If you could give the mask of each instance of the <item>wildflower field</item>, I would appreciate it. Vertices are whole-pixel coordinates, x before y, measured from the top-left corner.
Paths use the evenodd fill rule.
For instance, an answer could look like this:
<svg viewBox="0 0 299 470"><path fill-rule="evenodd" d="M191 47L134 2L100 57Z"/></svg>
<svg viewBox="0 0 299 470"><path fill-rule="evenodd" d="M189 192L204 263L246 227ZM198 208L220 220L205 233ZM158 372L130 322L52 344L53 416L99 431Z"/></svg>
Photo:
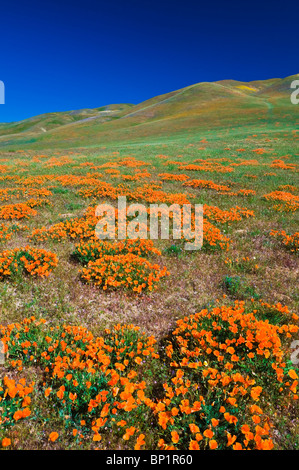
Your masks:
<svg viewBox="0 0 299 470"><path fill-rule="evenodd" d="M0 447L7 449L202 450L238 450L299 449L298 391L299 362L292 345L299 340L298 252L299 176L298 132L292 125L271 124L201 131L196 134L156 139L152 137L130 143L120 142L73 148L37 150L19 145L13 151L0 147L0 338L4 347L4 362L0 367ZM95 235L97 204L108 203L117 206L118 196L126 196L128 201L145 204L204 204L203 245L199 251L185 251L183 239L99 240Z"/></svg>

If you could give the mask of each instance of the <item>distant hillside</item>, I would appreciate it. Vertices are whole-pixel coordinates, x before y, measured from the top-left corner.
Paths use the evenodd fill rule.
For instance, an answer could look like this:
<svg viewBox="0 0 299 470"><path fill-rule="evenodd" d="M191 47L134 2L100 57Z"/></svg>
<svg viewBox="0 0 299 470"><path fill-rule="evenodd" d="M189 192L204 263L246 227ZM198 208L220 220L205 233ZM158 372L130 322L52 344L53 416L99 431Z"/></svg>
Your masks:
<svg viewBox="0 0 299 470"><path fill-rule="evenodd" d="M293 79L298 79L298 74L281 79L259 80L248 82L242 82L231 80L198 83L172 92L149 99L137 105L129 104L120 104L108 105L101 108L43 114L20 122L0 124L0 147L11 148L17 147L44 148L88 146L98 145L109 142L132 141L143 139L153 136L174 135L186 132L197 132L201 129L207 129L250 125L258 119L267 122L273 122L281 120L288 120L295 123L299 113L299 106L292 105L290 99L291 90L290 86Z"/></svg>

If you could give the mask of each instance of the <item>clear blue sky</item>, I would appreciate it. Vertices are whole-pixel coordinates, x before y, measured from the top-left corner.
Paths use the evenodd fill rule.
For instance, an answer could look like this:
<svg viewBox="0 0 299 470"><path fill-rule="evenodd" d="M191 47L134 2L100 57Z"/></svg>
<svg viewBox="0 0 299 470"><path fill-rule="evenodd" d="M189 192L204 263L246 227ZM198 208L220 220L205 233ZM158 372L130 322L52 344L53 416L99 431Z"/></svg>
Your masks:
<svg viewBox="0 0 299 470"><path fill-rule="evenodd" d="M0 122L16 121L47 112L97 107L113 103L138 103L146 99L196 83L230 78L247 81L292 75L299 72L298 61L298 33L299 11L298 2L285 2L273 0L230 1L192 0L177 1L173 0L83 0L20 1L10 0L0 6L0 78L6 85L6 105L0 105Z"/></svg>

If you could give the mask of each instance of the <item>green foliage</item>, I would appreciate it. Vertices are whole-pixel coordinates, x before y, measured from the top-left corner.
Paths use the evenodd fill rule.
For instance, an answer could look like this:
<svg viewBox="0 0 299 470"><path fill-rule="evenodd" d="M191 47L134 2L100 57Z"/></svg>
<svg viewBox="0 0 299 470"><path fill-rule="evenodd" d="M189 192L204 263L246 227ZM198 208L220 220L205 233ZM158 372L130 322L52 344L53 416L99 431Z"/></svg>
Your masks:
<svg viewBox="0 0 299 470"><path fill-rule="evenodd" d="M51 189L54 194L66 194L70 191L69 190L68 188L59 187L55 187Z"/></svg>
<svg viewBox="0 0 299 470"><path fill-rule="evenodd" d="M172 245L168 247L166 247L163 251L164 253L171 256L176 256L178 257L183 251L182 247L181 247L177 245Z"/></svg>
<svg viewBox="0 0 299 470"><path fill-rule="evenodd" d="M239 291L241 283L241 279L240 276L225 276L223 281L224 287L230 295L234 296L235 297Z"/></svg>
<svg viewBox="0 0 299 470"><path fill-rule="evenodd" d="M234 276L228 276L226 275L223 280L223 286L226 291L232 298L237 299L248 299L254 298L252 299L258 300L261 296L256 292L256 288L253 286L248 284L245 278L236 275Z"/></svg>

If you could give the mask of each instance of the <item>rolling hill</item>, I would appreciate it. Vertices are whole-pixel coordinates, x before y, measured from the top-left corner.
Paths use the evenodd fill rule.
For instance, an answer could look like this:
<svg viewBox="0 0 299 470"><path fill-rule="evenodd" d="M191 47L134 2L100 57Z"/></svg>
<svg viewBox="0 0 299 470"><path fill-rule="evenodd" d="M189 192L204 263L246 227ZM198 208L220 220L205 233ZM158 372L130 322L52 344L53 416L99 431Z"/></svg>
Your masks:
<svg viewBox="0 0 299 470"><path fill-rule="evenodd" d="M244 82L233 80L223 80L215 82L204 82L196 84L152 98L136 105L130 104L114 104L97 108L44 114L18 122L0 124L0 149L29 148L37 149L96 146L110 142L137 141L144 139L161 138L165 135L176 137L187 132L192 134L207 130L251 126L258 120L276 126L281 123L295 126L299 115L299 106L292 105L290 99L291 90L290 84L298 75L293 75L288 77Z"/></svg>

